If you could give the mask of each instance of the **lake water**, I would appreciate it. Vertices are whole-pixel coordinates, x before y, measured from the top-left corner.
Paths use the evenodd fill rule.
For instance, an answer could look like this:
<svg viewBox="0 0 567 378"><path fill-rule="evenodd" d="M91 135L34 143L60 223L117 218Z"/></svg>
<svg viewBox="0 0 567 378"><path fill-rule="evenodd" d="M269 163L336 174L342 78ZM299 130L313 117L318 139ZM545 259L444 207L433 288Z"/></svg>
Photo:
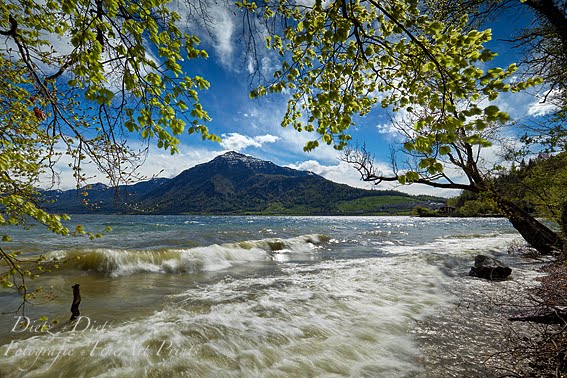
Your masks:
<svg viewBox="0 0 567 378"><path fill-rule="evenodd" d="M533 281L533 264L505 254L507 245L519 237L506 219L413 218L409 217L245 217L169 216L76 216L72 219L95 231L111 226L113 231L101 239L61 238L38 229L14 232L11 248L32 256L41 254L67 262L35 282L50 291L54 297L39 297L35 306L26 305L26 316L34 321L29 328L18 328L19 313L8 313L18 308L19 297L8 290L0 290L0 377L141 377L178 376L201 377L427 377L496 376L498 371L484 360L502 346L504 319L483 303L481 296L489 292L512 293L519 284ZM466 275L479 252L496 256L514 266L513 280L499 283L484 282ZM69 324L72 284L81 286L81 318ZM60 322L44 332L36 320L41 314Z"/></svg>

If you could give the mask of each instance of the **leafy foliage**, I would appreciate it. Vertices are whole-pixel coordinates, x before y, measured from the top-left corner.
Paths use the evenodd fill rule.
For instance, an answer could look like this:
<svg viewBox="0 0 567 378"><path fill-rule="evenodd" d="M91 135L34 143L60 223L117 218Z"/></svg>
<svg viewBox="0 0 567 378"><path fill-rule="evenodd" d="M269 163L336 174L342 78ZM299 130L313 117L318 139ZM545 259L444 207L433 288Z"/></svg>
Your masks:
<svg viewBox="0 0 567 378"><path fill-rule="evenodd" d="M479 27L503 15L512 14L520 14L530 17L531 22L526 22L521 29L507 39L510 48L514 48L523 54L520 63L523 69L519 74L525 76L538 76L543 78L545 84L537 90L543 94L539 98L540 104L546 106L546 110L533 119L522 121L519 125L527 130L523 140L525 147L517 153L529 154L531 149L538 151L542 146L548 152L565 152L567 131L566 125L567 97L567 27L567 3L563 0L557 1L537 0L515 1L487 0L444 0L442 1L424 1L426 12L435 18L450 23L455 23L465 14L470 15L469 28Z"/></svg>
<svg viewBox="0 0 567 378"><path fill-rule="evenodd" d="M209 83L201 77L188 75L181 66L182 61L207 57L207 52L198 48L199 39L180 28L180 16L169 8L167 0L92 0L7 1L0 3L0 34L3 38L0 56L0 225L25 225L35 221L62 235L71 234L63 223L67 216L50 214L39 207L40 196L35 189L41 174L54 173L52 167L63 154L68 156L78 187L87 179L80 166L88 162L94 163L115 184L129 180L138 165L138 152L128 147L126 139L136 135L146 142L154 138L158 146L173 153L178 151L178 136L184 132L201 134L204 139L218 140L204 125L210 118L199 102L198 91L208 89ZM20 266L16 256L1 249L0 257L9 267L0 280L3 286L13 285L15 275L36 276ZM79 226L73 233L94 236ZM23 279L18 287L25 291ZM5 235L3 243L10 239Z"/></svg>
<svg viewBox="0 0 567 378"><path fill-rule="evenodd" d="M442 215L439 212L439 211L418 205L418 206L414 207L412 211L412 215L422 217L438 217Z"/></svg>
<svg viewBox="0 0 567 378"><path fill-rule="evenodd" d="M459 216L467 217L471 217L492 215L496 215L500 214L498 207L495 202L488 198L484 198L477 196L477 199L470 199L466 201L457 209L455 214Z"/></svg>
<svg viewBox="0 0 567 378"><path fill-rule="evenodd" d="M466 14L448 22L421 11L418 0L405 1L395 0L379 1L337 0L324 3L316 0L313 5L282 1L262 3L264 18L270 20L278 16L284 19L282 31L272 29L272 35L266 39L268 48L277 51L283 58L281 69L275 72L273 81L252 91L252 98L272 92L285 92L291 95L283 125L318 133L320 138L308 142L303 149L309 151L318 146L321 141L342 150L351 138L347 131L354 123L356 117L365 116L378 104L395 112L403 111L408 115L395 124L404 140L403 151L409 157L403 170L398 169L397 160L393 159L393 176L376 170L370 153L365 150L349 149L345 152L343 160L354 165L364 180L379 183L383 181L397 181L402 184L419 183L439 188L459 189L486 193L494 200L524 237L542 253L553 253L563 249L564 243L555 233L496 191L490 178L490 167L483 166L481 149L492 145L500 127L509 122L509 116L494 104L500 94L506 92L517 92L542 83L542 78L528 78L523 81L510 80L518 67L514 64L504 68L489 66L495 54L483 46L491 39L491 30L471 30ZM465 176L465 182L455 181L456 171ZM258 11L259 6L249 7L241 5L249 11Z"/></svg>
<svg viewBox="0 0 567 378"><path fill-rule="evenodd" d="M267 38L267 47L278 52L284 59L280 70L276 71L272 82L253 91L252 97L283 91L292 94L282 126L293 126L297 130L315 131L321 138L306 143L305 150L312 150L322 142L343 149L351 138L347 131L355 122L356 117L366 115L378 105L396 112L404 111L410 114L409 123L400 129L406 140L403 148L409 154L417 157L414 167L404 173L396 174L395 179L402 183L449 179L444 173L446 162L462 170L476 160L477 152L472 150L490 145L490 132L509 120L509 116L492 103L502 92L516 92L542 82L536 78L518 82L507 81L517 68L515 63L506 68L480 68L496 56L483 45L491 39L490 31L467 30L467 17L463 15L457 24L446 24L420 12L417 1L401 1L392 0L384 2L334 1L325 5L317 1L312 7L286 2L267 3L264 9L265 17L269 19L277 14L289 21L281 33Z"/></svg>

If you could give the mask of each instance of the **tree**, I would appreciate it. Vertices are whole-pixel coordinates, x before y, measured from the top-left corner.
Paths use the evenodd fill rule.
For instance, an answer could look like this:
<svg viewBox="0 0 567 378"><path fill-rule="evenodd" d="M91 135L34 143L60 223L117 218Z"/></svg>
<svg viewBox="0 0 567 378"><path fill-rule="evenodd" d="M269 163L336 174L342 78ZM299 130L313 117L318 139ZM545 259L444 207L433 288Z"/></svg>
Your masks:
<svg viewBox="0 0 567 378"><path fill-rule="evenodd" d="M473 21L469 26L480 26L499 16L527 13L535 20L531 23L526 23L524 30L517 35L510 37L509 42L524 54L521 64L524 68L524 75L536 75L543 78L545 92L540 101L542 105L548 104L553 111L545 115L523 121L521 125L526 132L521 139L525 146L518 150L512 151L511 158L524 156L533 153L532 149L552 154L560 153L567 150L567 2L563 0L524 0L520 1L502 0L445 0L443 6L436 2L426 2L428 12L436 17L452 23L465 13L471 14ZM555 209L555 213L548 211L543 212L562 226L564 235L567 235L567 204L562 204L555 199L565 196L546 196L547 193L561 191L562 186L553 184L557 181L557 176L547 175L543 181L532 181L536 186L539 193L531 190L540 208ZM563 209L564 216L562 221L556 214ZM529 187L530 183L523 182L525 187Z"/></svg>
<svg viewBox="0 0 567 378"><path fill-rule="evenodd" d="M52 172L55 161L64 154L69 155L78 187L87 179L80 166L89 160L115 185L129 181L138 164L139 152L129 147L127 140L135 136L146 142L155 138L158 147L177 153L178 137L183 132L200 133L204 139L218 140L204 125L210 118L199 102L198 91L207 89L209 84L203 77L187 75L181 66L180 61L206 58L208 53L198 48L199 39L180 28L180 15L170 9L168 0L111 0L13 1L0 2L0 34L2 41L0 48L0 226L15 225L25 226L35 221L63 236L71 231L61 223L69 217L48 213L41 208L41 197L36 188L42 174ZM16 286L27 300L31 294L27 292L25 277L35 277L37 272L24 266L15 254L4 250L2 245L0 258L9 267L0 278L2 286ZM73 233L86 234L85 230L79 226ZM9 234L2 237L3 245L10 240Z"/></svg>
<svg viewBox="0 0 567 378"><path fill-rule="evenodd" d="M455 207L455 214L458 216L469 217L490 216L498 214L498 209L495 203L489 199L483 197L481 194L464 191L459 195L448 199L446 205Z"/></svg>
<svg viewBox="0 0 567 378"><path fill-rule="evenodd" d="M425 5L428 13L434 17L453 24L464 14L472 15L468 27L479 27L499 17L507 17L519 15L528 15L534 21L526 24L524 29L516 35L509 36L508 42L516 49L523 52L521 64L525 75L538 76L544 79L544 93L540 98L540 103L548 106L548 115L525 121L523 125L526 131L523 140L528 148L534 146L538 149L543 146L548 152L556 152L565 151L567 147L567 129L566 125L567 105L567 2L563 0L444 0L442 5L437 1L426 1ZM526 150L517 152L524 155Z"/></svg>
<svg viewBox="0 0 567 378"><path fill-rule="evenodd" d="M374 169L372 155L363 150L347 149L343 159L354 165L362 175L363 180L372 182L395 181L402 183L419 183L439 188L451 188L485 193L496 203L526 240L542 253L554 253L563 249L564 243L560 237L496 190L490 177L490 168L482 165L482 149L490 145L500 127L509 121L508 115L491 103L503 92L517 92L543 82L535 77L517 82L508 80L518 67L513 64L506 68L481 69L481 64L488 67L495 54L483 46L491 37L490 31L469 30L467 17L462 15L457 23L445 23L420 11L418 1L379 1L338 0L324 4L318 0L312 5L283 2L267 3L263 9L266 19L281 15L287 22L279 34L274 29L266 45L284 57L281 69L275 72L273 81L252 91L252 97L264 95L269 92L285 92L291 95L283 125L318 133L320 138L307 143L305 150L316 148L321 142L343 149L350 138L348 130L358 116L365 116L378 104L393 111L409 114L396 126L405 140L403 150L410 157L406 170L397 170L389 176ZM465 175L465 182L454 181L451 169ZM255 3L247 9L258 9Z"/></svg>
<svg viewBox="0 0 567 378"><path fill-rule="evenodd" d="M464 14L470 15L470 27L480 27L499 17L514 15L526 15L532 18L533 22L526 24L523 30L518 35L510 36L509 42L524 52L524 57L522 62L526 67L526 71L533 75L542 76L547 84L553 89L564 91L567 87L567 2L563 0L444 0L441 5L439 1L425 1L426 12L436 18L453 24ZM561 93L565 104L565 93Z"/></svg>

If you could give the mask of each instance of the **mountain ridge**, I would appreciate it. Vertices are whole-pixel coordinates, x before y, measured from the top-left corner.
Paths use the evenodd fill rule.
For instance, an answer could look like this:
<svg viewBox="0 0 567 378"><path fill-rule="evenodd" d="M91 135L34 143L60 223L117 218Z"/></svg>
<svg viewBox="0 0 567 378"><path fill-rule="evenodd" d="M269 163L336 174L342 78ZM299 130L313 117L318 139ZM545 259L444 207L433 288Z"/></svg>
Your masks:
<svg viewBox="0 0 567 378"><path fill-rule="evenodd" d="M272 162L231 151L185 170L174 178L158 178L133 184L116 187L108 187L103 184L94 184L81 190L57 191L44 191L44 196L49 201L48 210L58 212L81 213L174 214L282 214L305 215L341 215L387 213L397 213L410 210L417 205L426 205L444 200L435 197L415 196L391 190L383 191L355 188L328 180L312 172L278 166ZM83 204L86 197L88 205Z"/></svg>

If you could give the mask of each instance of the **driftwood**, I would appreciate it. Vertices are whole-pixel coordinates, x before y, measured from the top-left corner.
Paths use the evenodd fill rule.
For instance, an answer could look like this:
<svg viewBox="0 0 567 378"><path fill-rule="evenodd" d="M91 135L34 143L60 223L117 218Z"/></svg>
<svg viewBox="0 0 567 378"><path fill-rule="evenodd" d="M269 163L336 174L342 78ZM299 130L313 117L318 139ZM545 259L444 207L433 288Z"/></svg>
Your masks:
<svg viewBox="0 0 567 378"><path fill-rule="evenodd" d="M72 286L73 292L73 300L72 304L71 309L72 314L70 320L71 321L75 320L80 315L79 306L79 305L81 301L80 290L80 284L76 284Z"/></svg>
<svg viewBox="0 0 567 378"><path fill-rule="evenodd" d="M515 316L507 319L511 321L516 321L533 322L543 324L567 324L567 311L563 310L551 310L541 313L533 313Z"/></svg>

